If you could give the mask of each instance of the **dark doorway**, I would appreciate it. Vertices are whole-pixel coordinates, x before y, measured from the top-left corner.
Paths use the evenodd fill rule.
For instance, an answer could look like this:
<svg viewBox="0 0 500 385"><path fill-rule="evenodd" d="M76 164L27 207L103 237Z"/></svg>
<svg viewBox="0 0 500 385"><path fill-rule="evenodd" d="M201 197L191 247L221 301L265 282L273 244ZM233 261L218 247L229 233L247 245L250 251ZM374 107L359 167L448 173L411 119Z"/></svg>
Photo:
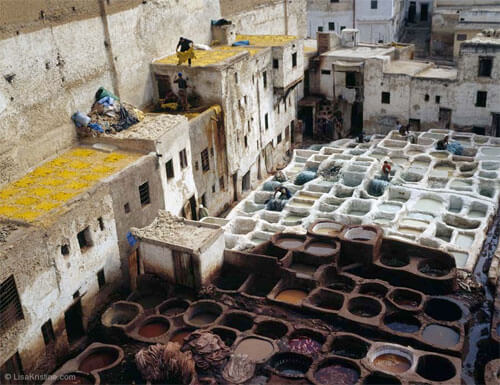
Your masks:
<svg viewBox="0 0 500 385"><path fill-rule="evenodd" d="M23 370L22 365L19 354L17 352L7 360L0 368L0 378L2 384L20 384L25 382L16 378L23 374Z"/></svg>
<svg viewBox="0 0 500 385"><path fill-rule="evenodd" d="M65 325L69 344L71 344L83 337L85 334L82 318L82 313L81 300L79 299L73 303L73 304L65 313Z"/></svg>
<svg viewBox="0 0 500 385"><path fill-rule="evenodd" d="M196 201L195 197L194 195L190 197L189 201L191 214L193 219L196 220L197 218Z"/></svg>
<svg viewBox="0 0 500 385"><path fill-rule="evenodd" d="M420 131L420 123L421 125L420 119L409 119L409 127L410 131Z"/></svg>
<svg viewBox="0 0 500 385"><path fill-rule="evenodd" d="M309 106L304 106L306 107L302 107L299 113L299 119L301 119L304 123L305 127L304 132L304 136L311 137L313 137L313 128L314 124L313 119L313 107Z"/></svg>
<svg viewBox="0 0 500 385"><path fill-rule="evenodd" d="M408 22L411 23L415 23L416 15L416 3L415 1L411 1L409 6L408 15Z"/></svg>
<svg viewBox="0 0 500 385"><path fill-rule="evenodd" d="M447 108L440 108L439 111L439 119L440 127L446 129L450 129L451 125L451 120L452 110Z"/></svg>
<svg viewBox="0 0 500 385"><path fill-rule="evenodd" d="M354 102L352 106L351 115L351 135L355 135L356 136L360 134L362 132L363 128L363 104L359 102Z"/></svg>
<svg viewBox="0 0 500 385"><path fill-rule="evenodd" d="M242 191L246 191L250 190L251 186L250 181L250 171L249 171L243 176L242 181Z"/></svg>
<svg viewBox="0 0 500 385"><path fill-rule="evenodd" d="M425 3L424 2L421 6L420 21L427 22L428 18L428 9L429 5Z"/></svg>
<svg viewBox="0 0 500 385"><path fill-rule="evenodd" d="M306 70L304 73L304 96L308 96L309 95L310 81L310 77L309 70Z"/></svg>
<svg viewBox="0 0 500 385"><path fill-rule="evenodd" d="M232 175L233 185L233 200L236 201L238 200L238 192L237 179L238 181L237 173L236 173Z"/></svg>
<svg viewBox="0 0 500 385"><path fill-rule="evenodd" d="M500 137L500 113L493 113L492 120L492 128L491 135L495 135L496 137Z"/></svg>

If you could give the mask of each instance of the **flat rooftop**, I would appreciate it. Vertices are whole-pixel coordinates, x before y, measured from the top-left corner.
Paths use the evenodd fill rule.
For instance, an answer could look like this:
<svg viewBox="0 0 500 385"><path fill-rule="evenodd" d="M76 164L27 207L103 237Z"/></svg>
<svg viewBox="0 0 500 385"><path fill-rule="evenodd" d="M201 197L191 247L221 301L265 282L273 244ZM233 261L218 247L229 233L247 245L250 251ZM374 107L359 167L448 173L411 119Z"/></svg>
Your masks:
<svg viewBox="0 0 500 385"><path fill-rule="evenodd" d="M435 67L431 67L424 70L416 75L416 77L427 78L437 79L450 80L454 80L457 78L458 72L456 68L447 68Z"/></svg>
<svg viewBox="0 0 500 385"><path fill-rule="evenodd" d="M384 66L384 73L393 74L404 74L408 75L413 76L428 68L432 64L423 62L400 60L391 61Z"/></svg>
<svg viewBox="0 0 500 385"><path fill-rule="evenodd" d="M326 56L339 59L343 59L347 60L352 59L366 59L386 55L394 51L393 47L358 46L351 48L343 48L330 51L324 53L320 56Z"/></svg>
<svg viewBox="0 0 500 385"><path fill-rule="evenodd" d="M218 226L208 225L200 222L188 221L182 218L177 217L166 211L160 210L158 215L152 223L144 228L131 230L134 235L144 240L151 240L176 246L189 249L196 250L201 248L212 241L214 237L223 231Z"/></svg>
<svg viewBox="0 0 500 385"><path fill-rule="evenodd" d="M112 136L118 139L137 139L156 140L162 136L167 131L185 123L188 117L183 114L165 114L146 114L143 120L127 129Z"/></svg>
<svg viewBox="0 0 500 385"><path fill-rule="evenodd" d="M216 46L209 50L195 50L196 59L192 59L192 67L203 67L221 64L243 53L248 52L252 56L260 52L259 48L252 47L232 46ZM166 65L173 65L177 66L178 60L176 53L157 59L153 60L153 64ZM187 61L180 66L188 66Z"/></svg>
<svg viewBox="0 0 500 385"><path fill-rule="evenodd" d="M140 157L140 155L115 151L110 153L83 147L76 147L49 161L38 167L20 179L9 184L0 190L0 218L31 223L36 221L46 214L52 213L73 198L85 192L105 178L121 170Z"/></svg>
<svg viewBox="0 0 500 385"><path fill-rule="evenodd" d="M297 40L297 36L287 35L236 35L236 41L241 41L248 40L251 46L272 47L276 47L285 45L292 41Z"/></svg>

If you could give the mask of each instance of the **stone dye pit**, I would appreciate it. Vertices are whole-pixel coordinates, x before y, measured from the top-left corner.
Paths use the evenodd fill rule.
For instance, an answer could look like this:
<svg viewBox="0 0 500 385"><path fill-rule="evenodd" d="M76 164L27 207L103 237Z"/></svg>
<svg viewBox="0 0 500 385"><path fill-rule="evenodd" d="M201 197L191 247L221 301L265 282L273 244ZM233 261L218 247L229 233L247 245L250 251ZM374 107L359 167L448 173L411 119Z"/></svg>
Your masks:
<svg viewBox="0 0 500 385"><path fill-rule="evenodd" d="M436 142L445 135L456 136L455 132L435 129L417 135L415 144L410 143L396 132L389 133L386 137L376 136L368 143L359 144L350 139L343 139L333 142L317 151L309 150L295 150L292 162L283 170L288 179L284 184L293 195L281 212L266 210L264 203L272 196L271 178L234 208L228 216L229 221L225 226L227 247L236 250L246 250L260 243L262 239L270 239L273 234L289 227L306 229L313 221L328 219L344 224L379 224L387 237L404 240L446 251L454 256L458 268L471 272L475 265L488 229L488 225L498 209L500 159L497 139L466 133L459 134L467 138L461 155L454 155L446 151L435 151ZM390 182L381 180L381 167L384 160L389 161L392 165ZM294 183L296 177L304 171L312 171L317 177L301 185ZM318 226L317 234L333 235L337 230ZM289 248L299 247L298 240L284 240ZM257 209L248 210L249 205ZM244 222L246 230L242 230ZM255 241L257 233L259 241Z"/></svg>

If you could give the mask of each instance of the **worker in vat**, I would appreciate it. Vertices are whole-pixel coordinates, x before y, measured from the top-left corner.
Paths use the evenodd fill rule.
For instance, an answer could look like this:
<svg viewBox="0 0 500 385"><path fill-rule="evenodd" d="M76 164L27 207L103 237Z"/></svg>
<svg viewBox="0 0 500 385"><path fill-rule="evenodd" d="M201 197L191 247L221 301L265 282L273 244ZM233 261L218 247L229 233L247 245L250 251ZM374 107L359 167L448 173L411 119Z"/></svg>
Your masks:
<svg viewBox="0 0 500 385"><path fill-rule="evenodd" d="M384 161L383 163L382 170L382 176L385 180L389 181L390 177L391 170L391 166L389 162L388 161Z"/></svg>
<svg viewBox="0 0 500 385"><path fill-rule="evenodd" d="M179 65L183 64L186 60L188 61L188 65L191 66L191 60L195 58L196 58L194 51L194 46L192 41L183 37L180 37L179 41L176 48L176 52L178 59L178 65Z"/></svg>
<svg viewBox="0 0 500 385"><path fill-rule="evenodd" d="M403 136L403 137L407 135L407 127L403 125L398 121L396 123L396 128L401 136Z"/></svg>
<svg viewBox="0 0 500 385"><path fill-rule="evenodd" d="M279 199L283 200L286 199L286 200L291 198L291 194L289 190L284 186L279 186L275 188L275 190L273 198L275 199Z"/></svg>
<svg viewBox="0 0 500 385"><path fill-rule="evenodd" d="M443 139L439 140L436 144L436 149L439 150L446 150L448 145L449 137L447 136L446 135Z"/></svg>
<svg viewBox="0 0 500 385"><path fill-rule="evenodd" d="M187 92L187 88L189 87L187 83L188 78L184 79L183 75L180 71L175 78L173 82L178 84L178 95L179 97L182 110L185 111L188 109Z"/></svg>

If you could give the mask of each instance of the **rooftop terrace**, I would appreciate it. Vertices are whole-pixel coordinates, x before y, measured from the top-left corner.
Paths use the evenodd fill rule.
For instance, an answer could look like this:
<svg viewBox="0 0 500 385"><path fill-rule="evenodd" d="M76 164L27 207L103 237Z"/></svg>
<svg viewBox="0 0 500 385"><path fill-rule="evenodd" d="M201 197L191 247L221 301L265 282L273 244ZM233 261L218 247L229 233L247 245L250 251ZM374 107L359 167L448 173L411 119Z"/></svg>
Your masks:
<svg viewBox="0 0 500 385"><path fill-rule="evenodd" d="M282 46L293 41L297 39L297 36L285 35L237 35L236 41L241 41L248 40L251 46L272 47Z"/></svg>
<svg viewBox="0 0 500 385"><path fill-rule="evenodd" d="M120 152L105 152L83 147L78 147L70 150L38 167L20 179L0 189L0 218L32 223L36 221L46 214L53 213L67 202L88 190L100 181L121 170L137 159L139 155Z"/></svg>

